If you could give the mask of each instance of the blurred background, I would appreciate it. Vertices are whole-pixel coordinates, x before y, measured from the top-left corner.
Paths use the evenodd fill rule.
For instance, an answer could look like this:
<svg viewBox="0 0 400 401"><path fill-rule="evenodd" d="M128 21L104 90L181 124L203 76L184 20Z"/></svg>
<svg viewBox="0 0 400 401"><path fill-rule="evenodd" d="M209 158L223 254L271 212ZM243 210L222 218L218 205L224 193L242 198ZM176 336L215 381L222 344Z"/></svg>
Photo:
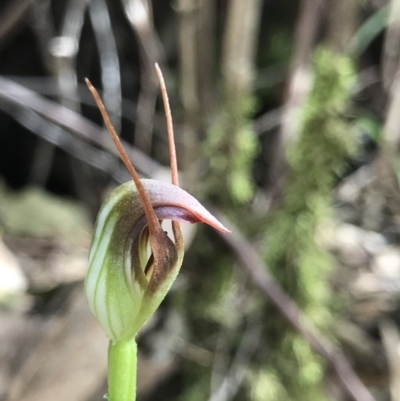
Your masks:
<svg viewBox="0 0 400 401"><path fill-rule="evenodd" d="M83 81L87 76L99 90L108 111L130 157L141 176L169 181L169 160L164 112L153 65L157 60L164 73L173 113L181 186L199 199L234 232L224 236L203 225L186 227L186 254L180 275L160 309L139 335L139 400L219 401L400 400L400 147L400 0L168 0L1 0L0 5L0 401L100 401L106 392L106 338L89 311L82 291L94 221L102 201L113 188L130 179L103 127L101 117Z"/></svg>

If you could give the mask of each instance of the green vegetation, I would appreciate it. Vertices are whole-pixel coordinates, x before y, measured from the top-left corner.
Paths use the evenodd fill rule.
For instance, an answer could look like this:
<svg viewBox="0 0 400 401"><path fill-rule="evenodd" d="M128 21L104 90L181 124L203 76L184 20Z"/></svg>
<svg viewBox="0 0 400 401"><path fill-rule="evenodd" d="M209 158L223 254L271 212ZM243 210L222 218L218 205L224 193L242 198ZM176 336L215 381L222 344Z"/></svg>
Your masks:
<svg viewBox="0 0 400 401"><path fill-rule="evenodd" d="M331 328L334 308L328 281L331 260L329 255L320 248L317 242L318 226L324 219L329 218L331 191L344 170L348 157L355 152L356 139L347 115L348 99L355 80L355 73L349 59L332 53L325 49L319 49L315 55L313 88L302 112L300 135L287 151L287 169L286 184L282 208L273 217L268 226L264 256L269 267L282 285L301 307L313 323L326 332ZM305 340L288 328L287 324L277 312L270 309L266 323L266 331L269 338L273 343L270 367L263 366L255 379L254 401L269 401L287 399L297 400L323 399L322 381L323 373L323 362L313 353Z"/></svg>
<svg viewBox="0 0 400 401"><path fill-rule="evenodd" d="M252 183L251 174L252 163L257 150L257 141L250 127L250 116L254 108L252 99L242 100L241 102L229 101L229 96L226 95L225 105L215 124L211 129L205 147L205 155L210 161L210 168L212 172L207 181L207 191L211 197L215 197L223 204L227 205L232 202L235 204L248 202L252 197L254 188Z"/></svg>

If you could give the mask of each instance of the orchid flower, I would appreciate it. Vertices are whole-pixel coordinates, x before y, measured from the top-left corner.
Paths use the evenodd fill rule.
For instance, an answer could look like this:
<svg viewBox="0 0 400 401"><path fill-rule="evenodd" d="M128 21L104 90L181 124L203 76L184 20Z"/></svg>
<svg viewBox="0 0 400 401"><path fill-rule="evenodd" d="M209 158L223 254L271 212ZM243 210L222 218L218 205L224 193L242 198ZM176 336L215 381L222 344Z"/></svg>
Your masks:
<svg viewBox="0 0 400 401"><path fill-rule="evenodd" d="M123 184L114 190L105 201L98 214L89 256L89 267L85 282L85 293L90 308L98 322L110 340L109 353L109 387L108 400L113 401L132 401L136 399L136 346L135 337L138 331L154 313L171 287L180 269L184 254L184 248L180 222L194 223L203 222L223 232L230 232L192 196L179 187L177 166L171 116L165 84L160 69L156 63L156 71L159 78L167 118L168 134L171 163L172 184L149 179L140 179L120 142L98 93L88 80L85 80L101 112L107 128L123 161L133 180ZM164 219L172 220L173 240L168 237L161 224Z"/></svg>

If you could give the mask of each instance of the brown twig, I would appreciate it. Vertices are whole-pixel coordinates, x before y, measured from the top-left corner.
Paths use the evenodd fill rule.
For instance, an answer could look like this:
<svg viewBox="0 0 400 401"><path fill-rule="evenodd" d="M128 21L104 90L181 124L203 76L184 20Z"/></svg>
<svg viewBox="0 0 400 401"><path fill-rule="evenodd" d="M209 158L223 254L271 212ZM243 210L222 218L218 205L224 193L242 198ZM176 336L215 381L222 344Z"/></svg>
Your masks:
<svg viewBox="0 0 400 401"><path fill-rule="evenodd" d="M374 399L368 390L360 380L350 365L342 351L335 346L313 327L295 303L285 292L274 278L268 273L268 269L250 243L243 237L239 234L239 230L230 222L213 211L214 215L227 226L232 229L232 235L220 235L220 238L228 245L235 255L244 269L248 272L254 283L272 302L287 320L308 342L313 349L326 359L336 373L339 381L348 394L351 396L354 401L374 401Z"/></svg>
<svg viewBox="0 0 400 401"><path fill-rule="evenodd" d="M172 181L173 185L179 186L178 169L177 164L177 160L174 135L172 116L168 98L168 94L166 88L164 79L160 67L156 62L155 67L156 71L159 81L163 100L167 125L168 138L170 154L171 173Z"/></svg>
<svg viewBox="0 0 400 401"><path fill-rule="evenodd" d="M134 182L142 204L145 213L148 226L151 236L157 237L161 229L158 219L145 190L143 183L142 183L123 146L112 124L102 101L97 91L86 77L86 83L95 100L96 103L102 115L104 122L118 152L122 161L123 161Z"/></svg>

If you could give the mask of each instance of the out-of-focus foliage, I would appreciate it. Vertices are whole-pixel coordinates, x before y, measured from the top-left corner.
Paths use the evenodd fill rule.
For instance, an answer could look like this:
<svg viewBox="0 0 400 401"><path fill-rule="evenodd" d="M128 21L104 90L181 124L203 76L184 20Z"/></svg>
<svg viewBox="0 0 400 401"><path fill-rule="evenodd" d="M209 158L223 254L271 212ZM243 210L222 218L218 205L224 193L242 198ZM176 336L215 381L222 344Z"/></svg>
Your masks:
<svg viewBox="0 0 400 401"><path fill-rule="evenodd" d="M386 6L381 8L368 18L358 30L356 35L354 36L350 45L353 51L357 54L363 53L373 40L384 30L386 26L388 21L389 8L390 7Z"/></svg>
<svg viewBox="0 0 400 401"><path fill-rule="evenodd" d="M0 182L0 196L1 200L0 209L0 225L10 234L17 236L26 236L36 238L52 238L59 237L70 244L76 246L89 245L90 241L92 226L83 206L78 204L74 201L55 196L35 187L26 189L21 192L15 192L7 190L2 182Z"/></svg>
<svg viewBox="0 0 400 401"><path fill-rule="evenodd" d="M386 67L397 68L396 46L387 46L391 8L387 1L325 0L320 10L312 15L314 1L210 0L143 1L5 0L0 3L0 76L30 90L30 96L0 88L0 173L10 187L23 189L19 194L0 188L0 268L4 246L15 256L26 284L0 316L0 339L17 353L7 353L0 368L0 399L7 398L7 391L22 391L17 400L43 401L102 398L106 358L98 353L96 329L79 298L91 225L107 192L127 177L98 125L85 125L85 117L100 125L100 113L93 107L83 80L87 76L100 91L118 131L127 144L144 152L131 158L142 175L165 173L168 162L165 120L152 67L157 60L165 74L176 132L177 152L183 187L229 218L264 260L267 267L312 323L339 347L344 344L349 359L368 387L377 386L383 395L378 401L389 399L389 367L383 351L381 317L398 320L398 278L400 274L400 228L386 200L398 205L398 147L385 144L385 117L395 91L383 84ZM222 240L205 227L198 226L197 235L187 251L182 269L174 287L138 344L145 377L139 379L139 393L142 401L186 401L296 401L325 400L337 393L330 388L331 370L270 303ZM343 12L336 27L354 26L340 55L330 50L338 29L331 31L338 4ZM298 110L294 137L284 136L284 115L293 95ZM257 11L245 30L241 24L249 17L243 12L232 25L230 7L250 5ZM382 148L390 160L388 182L378 175L375 160ZM241 94L242 81L229 74L229 66L239 69L245 66L245 88ZM227 63L226 43L235 44L244 51ZM77 112L58 125L64 114L52 107L56 102ZM248 51L241 40L251 31L254 52ZM90 390L78 380L90 371L93 375ZM342 320L351 326L350 334L337 329ZM50 102L37 114L30 101L37 107L42 99ZM310 92L301 97L309 78L313 81ZM343 226L338 239L331 226ZM64 200L47 195L45 190L64 196ZM66 304L67 314L59 313L59 304ZM355 4L355 16L345 10ZM87 210L66 199L74 198ZM285 168L275 170L277 160ZM29 381L21 373L32 374Z"/></svg>
<svg viewBox="0 0 400 401"><path fill-rule="evenodd" d="M331 329L333 320L333 305L328 280L331 257L321 249L316 240L316 228L324 219L329 218L330 202L330 195L335 183L343 172L348 159L356 151L356 140L352 126L348 120L349 96L355 82L355 71L349 58L337 55L323 48L316 51L313 69L314 81L310 96L301 113L301 125L299 137L287 151L288 169L282 208L273 217L267 227L265 257L268 265L282 284L306 313L311 321L326 332ZM286 399L297 400L324 399L321 379L323 375L322 361L311 351L305 340L295 333L285 331L285 324L277 313L269 310L269 320L267 330L274 356L272 365L276 373L277 388L285 388L288 394ZM280 392L272 392L270 397L253 398L257 401L282 399ZM260 381L266 377L260 373Z"/></svg>
<svg viewBox="0 0 400 401"><path fill-rule="evenodd" d="M356 120L355 124L360 133L365 135L369 138L375 143L380 143L382 131L382 127L380 122L373 115L369 114L364 114L366 115L361 116Z"/></svg>
<svg viewBox="0 0 400 401"><path fill-rule="evenodd" d="M209 177L207 184L211 196L216 196L222 203L244 203L249 201L252 197L254 190L251 177L251 172L252 162L256 154L257 146L256 138L249 124L249 117L254 112L253 101L250 99L243 99L240 103L236 102L230 102L228 97L224 103L225 107L218 117L216 122L209 132L207 141L205 145L205 155L210 159L210 168L213 173Z"/></svg>

